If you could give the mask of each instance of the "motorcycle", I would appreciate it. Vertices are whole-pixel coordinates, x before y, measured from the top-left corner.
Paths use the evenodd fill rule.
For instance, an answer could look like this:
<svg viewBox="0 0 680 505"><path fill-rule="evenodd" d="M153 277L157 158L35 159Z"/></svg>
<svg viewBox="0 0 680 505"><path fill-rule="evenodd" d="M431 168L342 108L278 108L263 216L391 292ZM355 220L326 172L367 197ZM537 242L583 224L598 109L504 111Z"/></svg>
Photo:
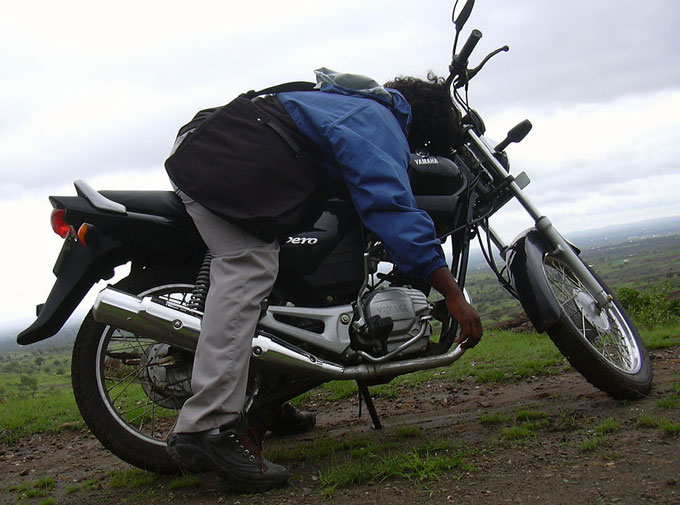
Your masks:
<svg viewBox="0 0 680 505"><path fill-rule="evenodd" d="M171 191L96 191L82 180L74 181L77 196L50 196L52 228L65 240L54 269L56 281L35 322L16 337L19 344L30 344L54 336L96 281L112 279L114 267L130 262L130 275L101 291L79 330L73 347L72 382L77 405L88 427L102 444L123 460L141 468L163 473L179 471L164 447L180 408L189 396L192 367L210 275L210 255L178 197ZM497 145L486 138L483 120L460 93L493 55L508 49L503 47L487 55L478 67L469 70L467 62L482 34L475 29L457 54L458 37L473 8L474 0L468 0L457 15L454 7L455 38L447 82L452 104L462 115L466 141L446 158L420 153L412 154L408 172L418 206L430 214L442 243L452 243L451 270L462 289L465 285L470 246L477 237L489 265L504 288L517 298L537 332L546 332L569 362L593 385L618 399L641 397L650 389L652 374L649 356L633 323L603 280L580 257L580 249L566 241L523 192L529 181L526 174L510 175L506 146L522 140L532 127L528 120L520 123ZM392 265L380 242L363 228L349 198L338 194L327 199L312 226L294 233L281 243L279 275L252 340L247 403L245 407L251 423L261 422L273 408L330 380L355 380L375 426L381 425L367 388L411 372L450 365L466 351L455 343L459 329L441 301L430 301L430 287L421 280L409 278ZM536 224L506 244L489 224L489 218L514 199L519 202Z"/></svg>

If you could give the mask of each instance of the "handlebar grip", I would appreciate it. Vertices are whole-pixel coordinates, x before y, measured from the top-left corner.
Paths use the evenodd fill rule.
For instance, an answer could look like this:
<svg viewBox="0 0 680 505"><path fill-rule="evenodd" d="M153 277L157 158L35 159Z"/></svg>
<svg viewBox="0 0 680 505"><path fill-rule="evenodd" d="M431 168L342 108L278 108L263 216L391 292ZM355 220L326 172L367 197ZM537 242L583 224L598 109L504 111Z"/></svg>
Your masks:
<svg viewBox="0 0 680 505"><path fill-rule="evenodd" d="M469 57L478 43L482 37L482 32L474 28L471 33L463 47L459 53L455 58L456 64L465 66L466 68Z"/></svg>

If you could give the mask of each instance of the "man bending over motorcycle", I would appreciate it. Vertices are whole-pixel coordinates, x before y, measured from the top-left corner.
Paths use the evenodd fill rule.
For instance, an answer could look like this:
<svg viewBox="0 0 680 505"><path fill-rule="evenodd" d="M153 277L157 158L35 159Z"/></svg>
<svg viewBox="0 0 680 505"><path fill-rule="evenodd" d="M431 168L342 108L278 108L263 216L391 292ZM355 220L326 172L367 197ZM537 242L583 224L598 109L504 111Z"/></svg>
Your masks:
<svg viewBox="0 0 680 505"><path fill-rule="evenodd" d="M460 137L458 112L452 107L445 84L433 78L428 81L402 77L383 86L363 76L336 73L324 68L317 70L317 87L313 90L280 92L263 96L242 96L221 109L204 111L181 132L165 168L212 255L210 283L193 369L192 384L194 395L185 402L168 443L168 453L185 468L210 470L239 488L253 492L286 484L290 471L261 457L259 442L251 438L243 413L252 340L260 314L260 304L269 294L277 276L279 245L277 238L299 221L325 187L338 184L346 187L364 226L379 238L397 267L410 276L425 279L444 296L446 307L461 326L460 344L468 349L478 343L483 333L479 316L465 300L448 267L430 216L417 208L406 173L410 152L423 149L434 155L449 156ZM211 128L221 125L219 145L202 145L198 134L187 149L183 144L206 117L211 118Z"/></svg>

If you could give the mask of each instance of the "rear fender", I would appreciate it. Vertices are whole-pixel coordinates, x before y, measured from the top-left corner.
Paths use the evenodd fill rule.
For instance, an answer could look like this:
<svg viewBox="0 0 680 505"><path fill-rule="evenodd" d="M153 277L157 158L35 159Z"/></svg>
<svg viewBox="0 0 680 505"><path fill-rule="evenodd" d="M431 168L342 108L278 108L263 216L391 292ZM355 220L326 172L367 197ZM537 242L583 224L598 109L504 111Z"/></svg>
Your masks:
<svg viewBox="0 0 680 505"><path fill-rule="evenodd" d="M56 263L53 271L57 278L45 303L39 309L36 321L17 336L17 342L22 345L27 345L49 338L58 332L93 285L101 279L109 279L113 274L114 267L124 263L129 259L125 253L122 242L114 238L102 236L96 246L85 246L70 238L65 241Z"/></svg>
<svg viewBox="0 0 680 505"><path fill-rule="evenodd" d="M506 258L511 280L520 302L529 319L538 332L543 332L558 321L561 315L559 303L554 296L545 276L543 265L543 258L552 251L549 245L534 227L524 232L510 245Z"/></svg>
<svg viewBox="0 0 680 505"><path fill-rule="evenodd" d="M183 205L179 201L180 210L168 208L169 202L156 198L168 216L135 212L95 191L80 180L76 185L79 196L49 196L53 207L66 210L66 221L76 230L84 223L90 224L97 230L95 240L87 240L87 247L72 237L65 241L53 271L57 278L45 303L39 307L36 321L17 336L17 343L24 345L34 343L53 336L63 325L94 284L100 280L112 278L114 268L131 260L138 267L149 263L174 259L189 263L205 255L205 246L190 217L182 211ZM144 193L122 192L128 201L147 197ZM152 210L136 201L132 207L141 210ZM112 197L117 192L108 192Z"/></svg>

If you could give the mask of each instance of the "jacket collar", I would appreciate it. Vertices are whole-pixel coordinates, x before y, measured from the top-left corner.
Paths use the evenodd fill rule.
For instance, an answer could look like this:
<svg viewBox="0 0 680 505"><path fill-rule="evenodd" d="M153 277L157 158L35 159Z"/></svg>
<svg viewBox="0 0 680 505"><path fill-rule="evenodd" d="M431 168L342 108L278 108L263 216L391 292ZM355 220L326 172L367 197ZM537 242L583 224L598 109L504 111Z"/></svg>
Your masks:
<svg viewBox="0 0 680 505"><path fill-rule="evenodd" d="M391 110L405 135L407 136L411 120L411 111L410 106L404 97L396 90L384 87L369 77L357 74L340 73L323 67L314 71L317 79L316 88L321 91L352 96L363 96L377 101Z"/></svg>

